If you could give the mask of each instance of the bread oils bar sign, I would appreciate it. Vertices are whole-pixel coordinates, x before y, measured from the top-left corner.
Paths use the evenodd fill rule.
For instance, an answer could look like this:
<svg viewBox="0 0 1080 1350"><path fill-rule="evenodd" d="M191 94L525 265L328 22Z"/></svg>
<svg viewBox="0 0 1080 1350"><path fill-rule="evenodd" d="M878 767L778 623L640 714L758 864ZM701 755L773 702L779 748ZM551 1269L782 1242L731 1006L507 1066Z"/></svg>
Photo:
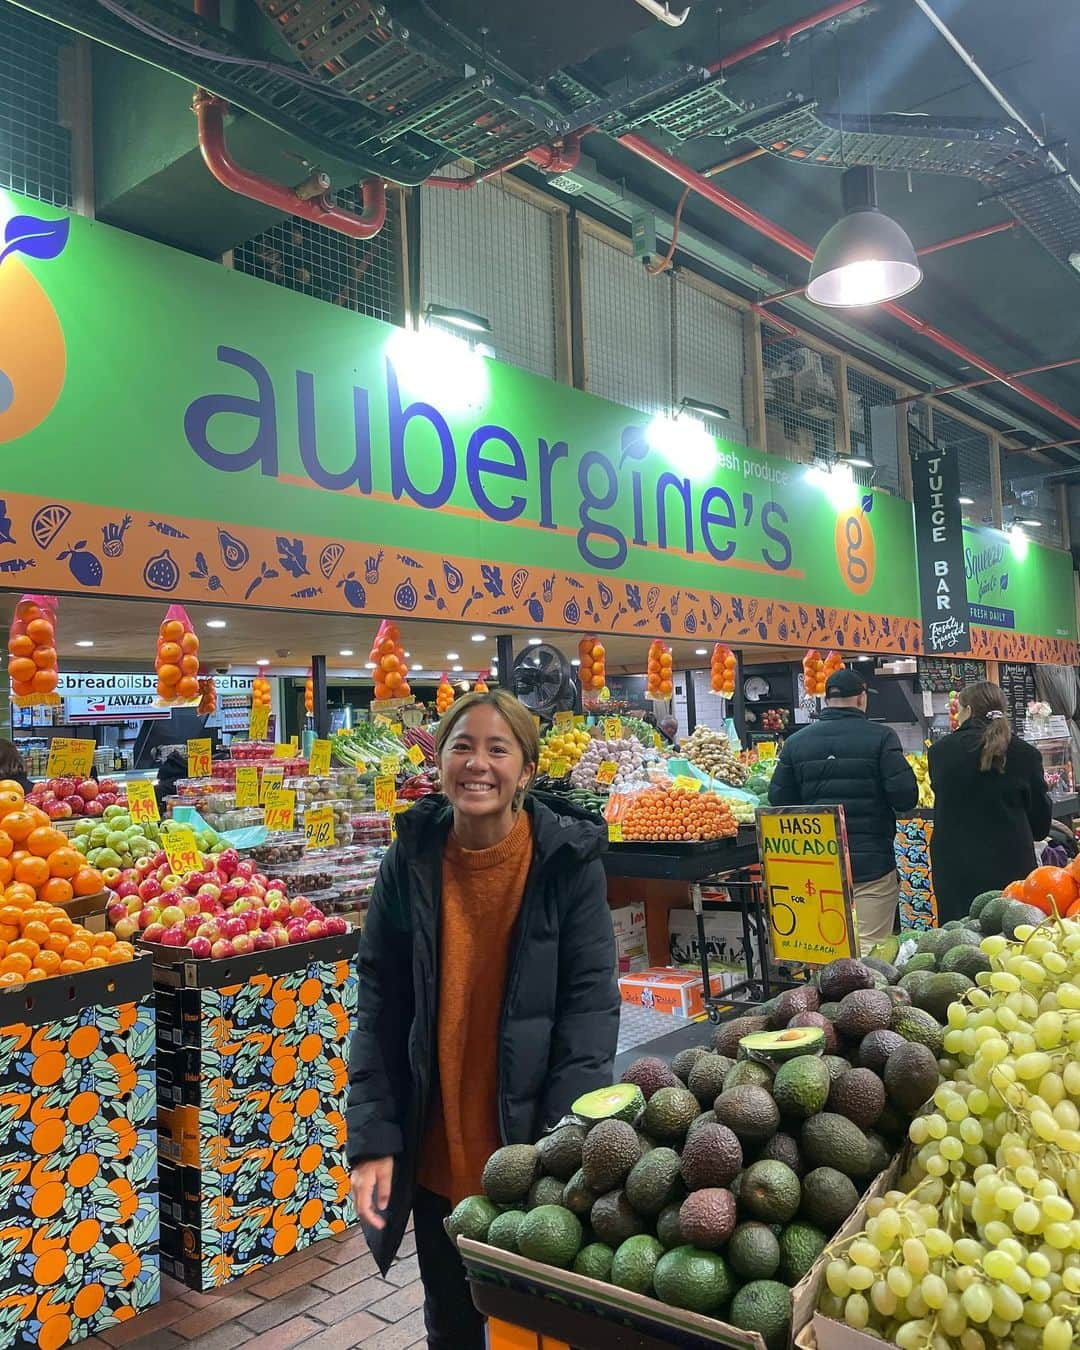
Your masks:
<svg viewBox="0 0 1080 1350"><path fill-rule="evenodd" d="M761 808L756 813L757 834L764 875L765 895L773 959L823 965L837 958L857 955L849 864L842 806L813 808Z"/></svg>

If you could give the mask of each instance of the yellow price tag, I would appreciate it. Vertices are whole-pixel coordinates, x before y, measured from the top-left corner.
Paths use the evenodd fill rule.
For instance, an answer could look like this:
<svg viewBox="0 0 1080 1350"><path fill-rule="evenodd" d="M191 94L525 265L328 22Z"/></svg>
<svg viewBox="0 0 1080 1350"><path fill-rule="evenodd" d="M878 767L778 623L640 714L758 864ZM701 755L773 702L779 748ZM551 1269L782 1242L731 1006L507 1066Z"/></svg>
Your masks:
<svg viewBox="0 0 1080 1350"><path fill-rule="evenodd" d="M264 805L268 791L282 788L284 773L283 766L274 767L269 765L262 770L260 790L260 803Z"/></svg>
<svg viewBox="0 0 1080 1350"><path fill-rule="evenodd" d="M265 792L265 826L269 832L288 832L293 830L295 821L295 801L296 795L295 790L273 787Z"/></svg>
<svg viewBox="0 0 1080 1350"><path fill-rule="evenodd" d="M241 808L257 807L260 801L258 767L254 765L238 765L235 774L235 785L236 807Z"/></svg>
<svg viewBox="0 0 1080 1350"><path fill-rule="evenodd" d="M773 959L821 965L856 952L849 873L839 810L835 807L800 808L760 808L756 814L759 848L764 874L764 890Z"/></svg>
<svg viewBox="0 0 1080 1350"><path fill-rule="evenodd" d="M269 732L269 721L270 711L267 706L253 706L250 711L249 726L249 739L254 740L267 740Z"/></svg>
<svg viewBox="0 0 1080 1350"><path fill-rule="evenodd" d="M574 714L570 711L556 712L553 720L555 727L559 728L572 727L574 722Z"/></svg>
<svg viewBox="0 0 1080 1350"><path fill-rule="evenodd" d="M380 776L375 779L374 790L376 810L382 812L391 812L396 802L396 783L394 777Z"/></svg>
<svg viewBox="0 0 1080 1350"><path fill-rule="evenodd" d="M623 825L621 821L608 822L608 839L609 843L620 843L624 842L623 831Z"/></svg>
<svg viewBox="0 0 1080 1350"><path fill-rule="evenodd" d="M332 806L326 805L321 807L309 808L305 813L304 821L305 849L330 848L335 847L334 812Z"/></svg>
<svg viewBox="0 0 1080 1350"><path fill-rule="evenodd" d="M602 761L598 766L595 776L595 780L597 783L610 785L614 780L618 771L618 764L614 761Z"/></svg>
<svg viewBox="0 0 1080 1350"><path fill-rule="evenodd" d="M413 803L409 802L403 802L394 804L390 812L390 837L393 842L397 837L397 830L396 821L398 816L409 809Z"/></svg>
<svg viewBox="0 0 1080 1350"><path fill-rule="evenodd" d="M193 831L185 826L164 832L162 836L162 843L171 871L179 877L200 870L202 863L202 857L198 849Z"/></svg>
<svg viewBox="0 0 1080 1350"><path fill-rule="evenodd" d="M702 781L688 775L677 775L672 782L673 789L690 793L699 793L703 790L704 786Z"/></svg>
<svg viewBox="0 0 1080 1350"><path fill-rule="evenodd" d="M274 744L273 759L284 759L291 758L294 753L293 747L291 743L278 743Z"/></svg>
<svg viewBox="0 0 1080 1350"><path fill-rule="evenodd" d="M540 726L541 725L539 716L533 713L532 718L534 725L539 732Z"/></svg>
<svg viewBox="0 0 1080 1350"><path fill-rule="evenodd" d="M602 702L609 701L611 697L610 690L606 685L601 690L599 694L599 701Z"/></svg>
<svg viewBox="0 0 1080 1350"><path fill-rule="evenodd" d="M418 767L423 763L425 758L424 753L418 744L414 744L407 750L407 757L414 765Z"/></svg>
<svg viewBox="0 0 1080 1350"><path fill-rule="evenodd" d="M210 738L197 738L187 740L187 773L189 778L200 778L210 776L212 769L212 761L211 742Z"/></svg>
<svg viewBox="0 0 1080 1350"><path fill-rule="evenodd" d="M46 772L48 777L66 777L85 778L89 773L93 763L95 744L93 740L58 737L51 740L48 755Z"/></svg>
<svg viewBox="0 0 1080 1350"><path fill-rule="evenodd" d="M551 761L549 772L549 776L553 779L560 779L566 776L568 769L568 761L564 758L559 758Z"/></svg>
<svg viewBox="0 0 1080 1350"><path fill-rule="evenodd" d="M153 783L144 779L128 781L126 791L129 813L133 822L156 821L161 819Z"/></svg>
<svg viewBox="0 0 1080 1350"><path fill-rule="evenodd" d="M323 776L329 773L331 758L331 742L327 739L317 739L312 742L309 760L309 774L319 776Z"/></svg>
<svg viewBox="0 0 1080 1350"><path fill-rule="evenodd" d="M766 760L775 759L777 754L777 742L769 741L758 742L756 749L759 760Z"/></svg>
<svg viewBox="0 0 1080 1350"><path fill-rule="evenodd" d="M374 723L376 727L384 729L389 729L392 724L390 718L383 714L376 714L374 717Z"/></svg>
<svg viewBox="0 0 1080 1350"><path fill-rule="evenodd" d="M403 729L401 722L390 722L390 733L399 737L402 735Z"/></svg>
<svg viewBox="0 0 1080 1350"><path fill-rule="evenodd" d="M401 762L399 755L384 755L380 760L378 773L382 776L387 777L395 777L400 770Z"/></svg>
<svg viewBox="0 0 1080 1350"><path fill-rule="evenodd" d="M583 715L575 715L573 719L573 727L578 728L585 729L587 725L587 718Z"/></svg>
<svg viewBox="0 0 1080 1350"><path fill-rule="evenodd" d="M607 717L603 719L604 739L609 740L617 740L622 738L623 734L623 728L621 718L617 717Z"/></svg>

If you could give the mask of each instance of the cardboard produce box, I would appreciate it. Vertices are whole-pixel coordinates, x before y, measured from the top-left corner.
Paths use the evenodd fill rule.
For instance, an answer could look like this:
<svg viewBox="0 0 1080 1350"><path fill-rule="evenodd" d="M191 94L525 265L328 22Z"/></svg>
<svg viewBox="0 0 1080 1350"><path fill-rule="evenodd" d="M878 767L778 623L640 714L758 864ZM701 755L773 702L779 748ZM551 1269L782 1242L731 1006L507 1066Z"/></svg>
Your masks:
<svg viewBox="0 0 1080 1350"><path fill-rule="evenodd" d="M709 964L734 968L742 977L747 971L747 953L745 949L741 911L737 907L728 911L709 911L703 915ZM669 949L672 962L686 965L700 962L700 949L696 915L692 909L670 909L668 915ZM759 975L757 953L752 943L749 954L753 973Z"/></svg>
<svg viewBox="0 0 1080 1350"><path fill-rule="evenodd" d="M619 979L620 996L624 1002L636 1004L655 1012L686 1018L704 1015L705 1010L701 970L688 970L677 967L651 967L640 972L624 976ZM718 998L734 979L729 972L710 972L711 994Z"/></svg>
<svg viewBox="0 0 1080 1350"><path fill-rule="evenodd" d="M643 902L638 901L612 910L611 915L616 944L618 971L620 975L644 971L648 966L645 909Z"/></svg>

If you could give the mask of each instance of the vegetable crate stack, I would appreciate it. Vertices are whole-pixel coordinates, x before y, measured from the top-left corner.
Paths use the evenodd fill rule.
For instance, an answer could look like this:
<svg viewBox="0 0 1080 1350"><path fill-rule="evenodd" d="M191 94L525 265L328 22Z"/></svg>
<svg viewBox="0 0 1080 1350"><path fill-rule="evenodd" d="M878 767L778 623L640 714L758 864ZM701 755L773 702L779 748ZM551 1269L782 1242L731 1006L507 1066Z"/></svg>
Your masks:
<svg viewBox="0 0 1080 1350"><path fill-rule="evenodd" d="M357 1000L356 955L358 931L225 960L183 961L154 967L159 1029L158 1116L161 1154L162 1266L166 1272L201 1292L213 1289L346 1228L354 1220L344 1159L348 1043Z"/></svg>
<svg viewBox="0 0 1080 1350"><path fill-rule="evenodd" d="M0 994L0 1345L51 1350L98 1335L156 1304L160 1294L157 1136L155 1130L155 1017L149 957L42 980Z"/></svg>

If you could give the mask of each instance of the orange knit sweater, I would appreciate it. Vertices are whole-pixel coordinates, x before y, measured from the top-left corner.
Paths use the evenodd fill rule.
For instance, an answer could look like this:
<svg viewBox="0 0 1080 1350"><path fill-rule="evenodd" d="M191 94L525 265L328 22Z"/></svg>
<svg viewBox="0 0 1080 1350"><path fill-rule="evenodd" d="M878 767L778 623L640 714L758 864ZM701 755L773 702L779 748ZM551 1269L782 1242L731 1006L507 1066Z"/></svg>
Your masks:
<svg viewBox="0 0 1080 1350"><path fill-rule="evenodd" d="M479 1191L483 1163L500 1144L497 1107L497 1065L499 1025L508 972L510 937L519 913L533 853L532 824L526 812L521 811L510 834L495 847L476 851L464 850L451 834L444 853L441 896L437 1038L439 1090L432 1101L419 1161L418 1184L454 1202Z"/></svg>

